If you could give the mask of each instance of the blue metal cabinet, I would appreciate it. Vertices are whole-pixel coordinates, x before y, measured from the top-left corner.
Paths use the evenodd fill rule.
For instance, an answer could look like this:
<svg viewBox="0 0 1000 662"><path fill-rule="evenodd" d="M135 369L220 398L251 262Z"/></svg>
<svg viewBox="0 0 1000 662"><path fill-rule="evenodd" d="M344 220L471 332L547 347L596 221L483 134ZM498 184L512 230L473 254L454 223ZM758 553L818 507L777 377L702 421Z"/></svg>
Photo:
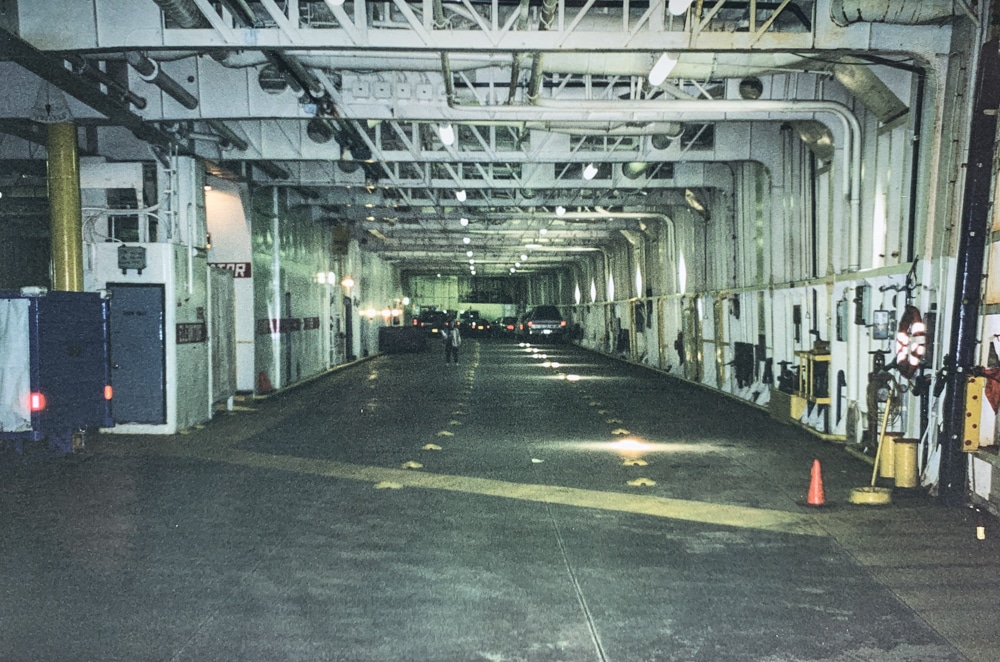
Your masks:
<svg viewBox="0 0 1000 662"><path fill-rule="evenodd" d="M89 429L114 425L110 413L111 388L108 343L108 302L98 293L44 292L36 293L0 292L0 440L12 442L20 453L25 441L47 441L49 450L62 454L72 452L74 434Z"/></svg>

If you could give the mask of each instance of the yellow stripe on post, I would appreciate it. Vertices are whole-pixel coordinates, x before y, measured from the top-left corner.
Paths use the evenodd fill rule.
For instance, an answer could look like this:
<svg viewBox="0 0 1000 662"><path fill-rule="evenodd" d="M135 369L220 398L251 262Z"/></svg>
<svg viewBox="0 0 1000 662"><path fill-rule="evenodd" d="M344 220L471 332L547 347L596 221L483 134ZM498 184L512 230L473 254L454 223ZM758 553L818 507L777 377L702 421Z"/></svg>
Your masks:
<svg viewBox="0 0 1000 662"><path fill-rule="evenodd" d="M52 290L78 292L83 291L83 258L80 184L76 126L72 123L55 123L47 125L48 176L52 270Z"/></svg>

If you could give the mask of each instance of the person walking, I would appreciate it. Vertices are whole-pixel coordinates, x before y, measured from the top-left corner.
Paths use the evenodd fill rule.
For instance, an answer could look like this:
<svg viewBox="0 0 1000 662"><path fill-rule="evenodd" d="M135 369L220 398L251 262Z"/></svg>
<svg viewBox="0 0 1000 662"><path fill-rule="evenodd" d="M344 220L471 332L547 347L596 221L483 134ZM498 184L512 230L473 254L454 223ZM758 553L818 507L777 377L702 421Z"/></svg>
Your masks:
<svg viewBox="0 0 1000 662"><path fill-rule="evenodd" d="M453 359L456 365L458 362L458 353L462 340L460 331L457 324L453 322L447 322L443 331L445 351L445 359L447 364Z"/></svg>

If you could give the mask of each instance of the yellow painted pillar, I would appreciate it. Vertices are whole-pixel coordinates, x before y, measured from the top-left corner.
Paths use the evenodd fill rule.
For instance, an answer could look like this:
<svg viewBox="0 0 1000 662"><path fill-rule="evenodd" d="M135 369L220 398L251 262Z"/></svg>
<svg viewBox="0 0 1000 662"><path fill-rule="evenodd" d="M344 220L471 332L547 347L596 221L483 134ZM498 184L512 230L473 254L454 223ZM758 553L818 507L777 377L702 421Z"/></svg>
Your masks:
<svg viewBox="0 0 1000 662"><path fill-rule="evenodd" d="M48 124L47 129L48 175L52 270L52 290L78 292L83 291L83 256L80 184L76 126L73 122Z"/></svg>

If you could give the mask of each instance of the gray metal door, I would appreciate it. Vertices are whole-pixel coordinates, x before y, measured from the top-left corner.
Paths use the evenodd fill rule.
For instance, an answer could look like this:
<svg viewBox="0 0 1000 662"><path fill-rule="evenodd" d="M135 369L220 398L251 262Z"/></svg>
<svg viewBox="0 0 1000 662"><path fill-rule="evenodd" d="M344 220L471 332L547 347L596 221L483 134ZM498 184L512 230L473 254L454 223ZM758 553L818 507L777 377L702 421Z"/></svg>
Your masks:
<svg viewBox="0 0 1000 662"><path fill-rule="evenodd" d="M110 297L110 354L114 395L112 402L112 415L115 423L166 424L164 296L164 286L157 285L109 284Z"/></svg>

